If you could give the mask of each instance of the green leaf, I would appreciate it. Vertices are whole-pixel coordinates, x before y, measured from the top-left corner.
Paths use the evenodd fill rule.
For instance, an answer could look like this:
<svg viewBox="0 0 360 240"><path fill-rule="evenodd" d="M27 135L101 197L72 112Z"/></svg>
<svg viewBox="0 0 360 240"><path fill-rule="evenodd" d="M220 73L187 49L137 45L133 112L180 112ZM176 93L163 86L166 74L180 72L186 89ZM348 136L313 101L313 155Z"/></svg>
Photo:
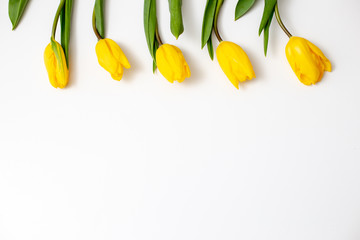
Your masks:
<svg viewBox="0 0 360 240"><path fill-rule="evenodd" d="M215 12L214 23L214 28L216 23L217 24L219 14L224 1L225 0L217 0L217 4Z"/></svg>
<svg viewBox="0 0 360 240"><path fill-rule="evenodd" d="M8 10L9 12L9 16L12 23L12 30L15 30L18 25L21 18L29 1L30 0L9 0Z"/></svg>
<svg viewBox="0 0 360 240"><path fill-rule="evenodd" d="M61 44L64 50L65 55L67 62L68 66L69 64L69 46L71 30L71 22L72 14L73 0L66 0L60 16L61 30Z"/></svg>
<svg viewBox="0 0 360 240"><path fill-rule="evenodd" d="M95 2L95 6L94 8L95 14L96 28L98 32L102 38L105 38L105 28L104 11L104 0L96 0Z"/></svg>
<svg viewBox="0 0 360 240"><path fill-rule="evenodd" d="M201 41L202 49L208 42L209 38L211 38L211 34L212 34L215 16L215 13L217 5L217 0L207 0L207 1L204 14L202 29Z"/></svg>
<svg viewBox="0 0 360 240"><path fill-rule="evenodd" d="M57 44L54 38L51 37L51 43L52 49L54 53L57 60L58 66L61 70L61 71L65 71L62 59L62 53L63 49L62 49L61 45Z"/></svg>
<svg viewBox="0 0 360 240"><path fill-rule="evenodd" d="M151 55L156 67L156 51L159 46L159 44L156 39L157 24L156 7L156 0L144 0L144 27L147 44Z"/></svg>
<svg viewBox="0 0 360 240"><path fill-rule="evenodd" d="M154 45L153 54L152 53L153 59L153 73L155 73L157 67L156 58L156 52L159 47L159 43L155 37Z"/></svg>
<svg viewBox="0 0 360 240"><path fill-rule="evenodd" d="M237 20L249 11L254 4L255 2L255 0L239 0L236 7L235 14L235 20Z"/></svg>
<svg viewBox="0 0 360 240"><path fill-rule="evenodd" d="M269 32L271 24L273 18L274 12L271 13L273 14L271 14L269 19L264 29L264 53L266 57L267 54L269 39Z"/></svg>
<svg viewBox="0 0 360 240"><path fill-rule="evenodd" d="M183 21L182 16L182 0L168 0L169 2L169 6L171 21L170 23L171 29L172 34L178 39L178 38L184 31Z"/></svg>
<svg viewBox="0 0 360 240"><path fill-rule="evenodd" d="M212 61L214 58L214 51L213 47L212 38L210 37L207 43L207 47L209 55Z"/></svg>
<svg viewBox="0 0 360 240"><path fill-rule="evenodd" d="M157 65L155 61L153 61L153 72L154 74L157 68Z"/></svg>
<svg viewBox="0 0 360 240"><path fill-rule="evenodd" d="M269 23L265 26L264 33L264 53L266 57L267 55L268 46L269 38L269 31L270 25Z"/></svg>
<svg viewBox="0 0 360 240"><path fill-rule="evenodd" d="M265 5L263 14L259 29L259 35L260 35L262 31L263 31L270 19L273 15L275 10L275 5L277 4L277 0L265 0Z"/></svg>

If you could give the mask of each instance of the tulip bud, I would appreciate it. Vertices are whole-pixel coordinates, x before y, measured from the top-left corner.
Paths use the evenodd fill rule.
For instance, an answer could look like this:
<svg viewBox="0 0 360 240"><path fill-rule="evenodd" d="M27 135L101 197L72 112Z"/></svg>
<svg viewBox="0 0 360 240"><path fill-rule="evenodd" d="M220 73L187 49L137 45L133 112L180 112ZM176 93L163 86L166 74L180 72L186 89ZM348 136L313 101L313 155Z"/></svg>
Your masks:
<svg viewBox="0 0 360 240"><path fill-rule="evenodd" d="M168 44L162 44L158 49L156 53L156 60L157 66L160 72L169 82L174 83L172 82L177 81L180 83L191 76L191 73L188 65L181 51L178 47Z"/></svg>
<svg viewBox="0 0 360 240"><path fill-rule="evenodd" d="M315 84L321 80L325 71L331 72L331 64L329 60L325 56L320 49L306 39L299 37L291 37L286 47L286 55L289 62L293 70L301 82L306 85L310 85Z"/></svg>
<svg viewBox="0 0 360 240"><path fill-rule="evenodd" d="M117 43L110 39L105 38L107 39L103 39L99 40L96 46L96 52L99 63L103 68L109 72L114 80L118 80L119 82L122 78L123 74L123 68L129 69L131 67L129 62L125 55Z"/></svg>
<svg viewBox="0 0 360 240"><path fill-rule="evenodd" d="M226 41L222 41L219 45L216 51L217 58L220 65L223 71L234 86L239 90L239 82L243 82L247 80L250 80L256 77L251 63L247 55L243 49L235 43Z"/></svg>
<svg viewBox="0 0 360 240"><path fill-rule="evenodd" d="M67 66L66 59L63 48L62 47L58 42L52 39L51 38L51 43L47 46L45 50L44 57L45 64L48 74L51 85L56 88L64 88L68 84L69 76L69 71Z"/></svg>

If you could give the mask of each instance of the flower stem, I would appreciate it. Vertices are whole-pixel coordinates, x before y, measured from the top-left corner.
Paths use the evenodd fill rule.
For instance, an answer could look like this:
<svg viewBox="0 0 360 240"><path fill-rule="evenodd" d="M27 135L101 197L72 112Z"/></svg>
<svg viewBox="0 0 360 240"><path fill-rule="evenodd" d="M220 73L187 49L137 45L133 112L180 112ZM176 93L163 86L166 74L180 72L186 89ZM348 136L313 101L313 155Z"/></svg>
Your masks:
<svg viewBox="0 0 360 240"><path fill-rule="evenodd" d="M279 25L282 29L287 35L290 39L292 36L292 35L285 26L281 19L278 7L278 4L276 4L275 7L275 13L277 21Z"/></svg>
<svg viewBox="0 0 360 240"><path fill-rule="evenodd" d="M104 38L102 38L102 37L98 31L96 25L96 20L95 7L94 9L92 19L92 24L93 30L98 40L98 41Z"/></svg>
<svg viewBox="0 0 360 240"><path fill-rule="evenodd" d="M158 40L159 45L163 45L163 43L160 36L158 28L158 24L156 24L156 29L155 34L157 42Z"/></svg>
<svg viewBox="0 0 360 240"><path fill-rule="evenodd" d="M52 38L56 39L55 38L56 29L57 27L59 18L62 10L64 6L66 0L61 0L61 1L58 7L54 20L52 28Z"/></svg>
<svg viewBox="0 0 360 240"><path fill-rule="evenodd" d="M220 34L218 29L218 25L216 24L214 24L214 32L219 42L222 42L223 40Z"/></svg>
<svg viewBox="0 0 360 240"><path fill-rule="evenodd" d="M222 42L223 40L219 32L218 27L218 16L222 5L224 0L220 0L217 5L216 12L215 11L214 27L214 32L219 42Z"/></svg>

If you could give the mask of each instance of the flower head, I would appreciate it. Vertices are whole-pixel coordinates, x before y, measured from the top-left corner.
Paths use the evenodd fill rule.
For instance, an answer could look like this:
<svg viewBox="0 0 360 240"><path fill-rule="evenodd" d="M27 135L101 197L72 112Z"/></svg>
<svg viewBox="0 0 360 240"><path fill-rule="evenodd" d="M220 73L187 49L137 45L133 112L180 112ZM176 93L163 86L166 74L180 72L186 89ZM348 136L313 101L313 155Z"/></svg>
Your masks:
<svg viewBox="0 0 360 240"><path fill-rule="evenodd" d="M122 78L123 74L123 68L129 69L131 67L129 62L125 55L117 43L110 39L106 38L104 39L99 40L96 46L96 52L99 63L103 68L109 72L114 80L118 80L119 82Z"/></svg>
<svg viewBox="0 0 360 240"><path fill-rule="evenodd" d="M45 64L48 74L51 85L56 88L65 88L68 83L69 77L69 71L67 66L66 59L63 48L62 47L58 42L53 39L51 39L51 43L46 47L44 54L44 60Z"/></svg>
<svg viewBox="0 0 360 240"><path fill-rule="evenodd" d="M247 55L243 49L238 45L232 42L222 41L219 45L216 51L217 58L220 65L223 71L234 86L239 90L239 82L243 82L247 80L250 80L256 77L251 63Z"/></svg>
<svg viewBox="0 0 360 240"><path fill-rule="evenodd" d="M168 44L164 44L160 46L156 52L156 60L157 66L160 72L169 82L173 83L174 81L183 82L186 78L190 78L191 74L189 67L181 51L178 47Z"/></svg>
<svg viewBox="0 0 360 240"><path fill-rule="evenodd" d="M301 82L306 85L310 85L315 84L321 80L325 71L331 72L331 64L329 60L325 56L320 49L306 39L299 37L291 37L286 47L286 55L289 62L293 70Z"/></svg>

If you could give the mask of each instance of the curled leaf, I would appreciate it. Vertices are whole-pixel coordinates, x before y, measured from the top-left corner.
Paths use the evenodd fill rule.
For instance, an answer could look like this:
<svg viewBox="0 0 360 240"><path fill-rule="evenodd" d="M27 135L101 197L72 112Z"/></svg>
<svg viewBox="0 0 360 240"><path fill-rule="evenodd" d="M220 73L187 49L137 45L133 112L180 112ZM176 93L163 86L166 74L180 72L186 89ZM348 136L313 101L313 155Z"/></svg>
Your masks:
<svg viewBox="0 0 360 240"><path fill-rule="evenodd" d="M73 0L66 0L65 4L63 8L60 16L61 34L61 44L64 50L65 55L67 62L68 66L69 64L69 47L71 28L71 22L72 12Z"/></svg>
<svg viewBox="0 0 360 240"><path fill-rule="evenodd" d="M203 49L205 45L206 45L211 37L213 30L215 15L217 4L217 0L207 0L206 6L205 9L203 21L202 30L201 43Z"/></svg>
<svg viewBox="0 0 360 240"><path fill-rule="evenodd" d="M249 11L254 4L255 2L255 0L239 0L236 7L235 14L235 20L237 20Z"/></svg>
<svg viewBox="0 0 360 240"><path fill-rule="evenodd" d="M105 23L104 16L104 0L96 0L95 3L94 11L95 17L96 28L98 32L102 38L105 38L105 26L104 21Z"/></svg>
<svg viewBox="0 0 360 240"><path fill-rule="evenodd" d="M265 0L265 5L263 14L259 29L259 36L264 30L264 49L265 57L267 54L269 38L269 31L270 27L273 17L275 11L275 7L277 3L277 0Z"/></svg>
<svg viewBox="0 0 360 240"><path fill-rule="evenodd" d="M270 22L269 20L264 29L264 53L266 57L267 54L269 39L269 33L271 22L272 17L273 19L273 13L270 17Z"/></svg>
<svg viewBox="0 0 360 240"><path fill-rule="evenodd" d="M151 55L153 59L153 68L155 72L156 66L156 50L158 49L159 45L159 44L156 38L157 26L156 0L144 0L144 27L147 44Z"/></svg>
<svg viewBox="0 0 360 240"><path fill-rule="evenodd" d="M171 21L170 23L171 29L172 34L178 39L178 38L184 31L183 21L182 16L182 0L168 0L169 2L169 6Z"/></svg>
<svg viewBox="0 0 360 240"><path fill-rule="evenodd" d="M212 38L210 37L207 43L207 47L209 55L212 61L214 58L214 51L213 47Z"/></svg>
<svg viewBox="0 0 360 240"><path fill-rule="evenodd" d="M275 6L277 2L277 0L265 0L265 5L263 14L259 29L259 36L264 29L269 21L271 21L275 10Z"/></svg>
<svg viewBox="0 0 360 240"><path fill-rule="evenodd" d="M9 0L8 11L9 9L9 16L12 23L13 30L15 30L18 25L21 18L29 1L30 0Z"/></svg>

